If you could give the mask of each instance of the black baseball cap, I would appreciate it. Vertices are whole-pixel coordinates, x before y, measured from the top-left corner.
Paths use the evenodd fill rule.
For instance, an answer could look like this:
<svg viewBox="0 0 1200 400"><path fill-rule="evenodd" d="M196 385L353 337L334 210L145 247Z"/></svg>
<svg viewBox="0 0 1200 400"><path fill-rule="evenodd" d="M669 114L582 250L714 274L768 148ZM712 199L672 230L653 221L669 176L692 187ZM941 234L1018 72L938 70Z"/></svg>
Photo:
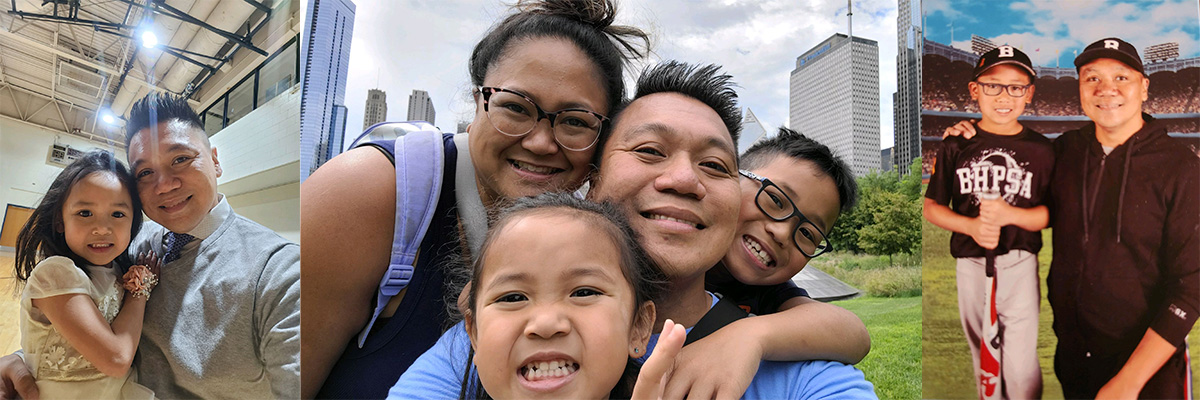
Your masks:
<svg viewBox="0 0 1200 400"><path fill-rule="evenodd" d="M992 67L1004 64L1011 64L1019 66L1030 75L1031 80L1036 77L1032 64L1028 56L1016 48L1008 45L1004 45L995 48L983 54L977 63L973 75L973 80L976 79Z"/></svg>
<svg viewBox="0 0 1200 400"><path fill-rule="evenodd" d="M1081 67L1094 60L1101 58L1107 58L1116 60L1125 64L1139 72L1145 74L1142 62L1135 47L1131 44L1119 38L1112 37L1099 40L1087 46L1084 51L1075 58L1074 63L1078 73Z"/></svg>

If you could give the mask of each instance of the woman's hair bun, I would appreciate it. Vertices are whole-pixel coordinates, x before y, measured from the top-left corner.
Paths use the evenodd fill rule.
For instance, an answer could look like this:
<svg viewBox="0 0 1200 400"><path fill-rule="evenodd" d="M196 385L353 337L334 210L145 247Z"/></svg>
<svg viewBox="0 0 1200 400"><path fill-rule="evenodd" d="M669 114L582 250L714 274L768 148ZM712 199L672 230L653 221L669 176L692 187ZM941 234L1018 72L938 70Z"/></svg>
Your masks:
<svg viewBox="0 0 1200 400"><path fill-rule="evenodd" d="M638 28L620 25L613 25L617 14L617 8L614 0L518 0L514 8L521 13L552 15L559 16L571 19L593 27L609 36L625 49L630 58L640 58L649 54L649 39L647 34ZM634 43L640 41L640 45Z"/></svg>
<svg viewBox="0 0 1200 400"><path fill-rule="evenodd" d="M615 21L616 7L612 0L519 0L514 8L521 12L562 16L574 19L602 30L606 30Z"/></svg>

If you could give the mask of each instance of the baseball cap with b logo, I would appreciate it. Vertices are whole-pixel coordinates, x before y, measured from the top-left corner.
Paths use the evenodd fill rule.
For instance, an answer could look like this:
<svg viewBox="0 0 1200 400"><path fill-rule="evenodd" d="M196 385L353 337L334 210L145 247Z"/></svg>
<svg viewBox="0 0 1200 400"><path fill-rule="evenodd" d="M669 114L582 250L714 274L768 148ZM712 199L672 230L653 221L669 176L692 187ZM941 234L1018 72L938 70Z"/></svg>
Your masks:
<svg viewBox="0 0 1200 400"><path fill-rule="evenodd" d="M995 66L1005 64L1010 64L1021 67L1024 71L1028 73L1032 79L1036 76L1029 57L1024 53L1014 47L1008 45L1004 45L995 48L983 54L977 63L973 75L973 80L978 78L988 70Z"/></svg>
<svg viewBox="0 0 1200 400"><path fill-rule="evenodd" d="M1075 58L1074 63L1078 71L1085 65L1099 58L1107 58L1116 60L1143 74L1145 73L1142 62L1135 47L1133 45L1118 38L1112 37L1099 40L1087 46L1084 51Z"/></svg>

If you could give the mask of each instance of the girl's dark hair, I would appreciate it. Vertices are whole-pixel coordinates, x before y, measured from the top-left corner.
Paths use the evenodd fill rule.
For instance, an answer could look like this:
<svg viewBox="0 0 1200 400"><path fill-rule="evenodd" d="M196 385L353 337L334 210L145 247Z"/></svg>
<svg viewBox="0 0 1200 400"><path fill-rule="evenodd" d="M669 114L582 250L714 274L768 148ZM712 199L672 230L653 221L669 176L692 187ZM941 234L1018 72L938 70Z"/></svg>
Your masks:
<svg viewBox="0 0 1200 400"><path fill-rule="evenodd" d="M647 301L658 301L665 291L667 281L666 276L640 245L639 236L632 228L625 215L618 206L607 202L597 203L577 198L567 193L547 193L536 196L518 199L513 205L501 211L489 232L473 264L467 302L468 309L462 313L471 319L476 313L476 303L483 266L482 261L495 239L504 232L505 228L520 218L532 215L564 215L593 225L601 232L605 233L619 251L620 266L626 280L633 289L635 310ZM630 357L620 380L610 394L609 398L630 398L641 365ZM460 398L465 398L473 392L480 399L491 399L477 378L471 380L469 367L464 375ZM474 355L473 349L467 359L469 366Z"/></svg>
<svg viewBox="0 0 1200 400"><path fill-rule="evenodd" d="M130 195L132 203L132 223L130 235L131 240L138 235L142 221L141 203L137 193L135 180L124 165L114 157L113 153L105 150L95 150L87 153L66 167L53 181L42 200L18 234L15 253L15 271L18 282L24 282L39 262L51 256L64 256L69 258L80 268L87 272L83 266L89 264L86 260L72 251L66 243L64 234L58 231L63 225L63 207L71 190L75 184L90 174L107 172L114 174ZM124 267L132 264L128 254L122 254L115 259L118 266Z"/></svg>
<svg viewBox="0 0 1200 400"><path fill-rule="evenodd" d="M493 27L475 47L469 61L469 69L472 82L475 87L483 86L486 74L506 54L510 52L514 44L524 39L545 37L567 39L581 49L596 66L605 87L609 118L614 116L625 96L623 70L629 60L646 56L649 50L648 35L640 29L627 26L613 25L617 11L613 0L519 0L514 7L518 12L508 17ZM605 124L600 133L601 139L609 133L611 124Z"/></svg>

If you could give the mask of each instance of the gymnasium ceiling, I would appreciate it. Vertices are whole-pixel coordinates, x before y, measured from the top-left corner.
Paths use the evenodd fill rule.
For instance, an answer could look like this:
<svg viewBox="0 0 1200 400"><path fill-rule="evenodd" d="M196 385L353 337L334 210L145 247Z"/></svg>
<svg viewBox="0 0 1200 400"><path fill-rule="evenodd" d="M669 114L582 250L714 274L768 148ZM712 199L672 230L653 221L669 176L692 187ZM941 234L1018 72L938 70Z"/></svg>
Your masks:
<svg viewBox="0 0 1200 400"><path fill-rule="evenodd" d="M235 55L252 52L265 57L268 53L250 41L272 15L272 0L9 0L0 14L0 117L24 122L119 147L123 145L123 119L135 101L151 90L188 95L195 109L201 106L196 96L214 76L230 73L230 63ZM142 37L147 27L157 36L158 45L148 48L142 46ZM104 115L112 115L113 123L105 123Z"/></svg>

